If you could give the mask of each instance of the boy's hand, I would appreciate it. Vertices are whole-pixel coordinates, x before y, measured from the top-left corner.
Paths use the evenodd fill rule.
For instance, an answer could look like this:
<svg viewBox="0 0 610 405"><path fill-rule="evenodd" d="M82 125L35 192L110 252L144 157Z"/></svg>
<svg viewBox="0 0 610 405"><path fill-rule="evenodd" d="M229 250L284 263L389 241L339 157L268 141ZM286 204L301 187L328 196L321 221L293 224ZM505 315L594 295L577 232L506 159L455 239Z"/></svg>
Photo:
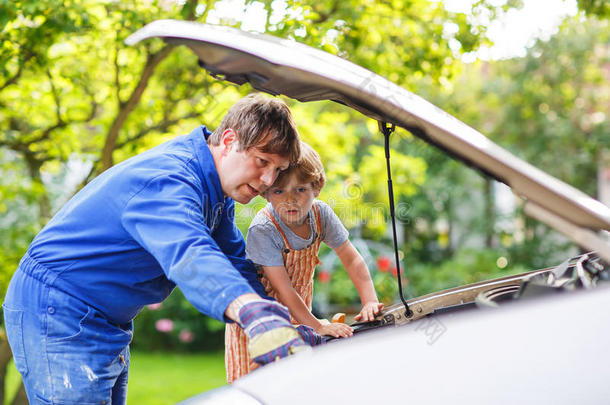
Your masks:
<svg viewBox="0 0 610 405"><path fill-rule="evenodd" d="M374 320L376 315L383 309L384 305L383 303L375 302L367 302L363 307L359 314L354 317L354 320L360 322L360 321L367 322Z"/></svg>
<svg viewBox="0 0 610 405"><path fill-rule="evenodd" d="M340 323L329 323L327 320L326 323L322 323L322 324L313 330L320 335L327 335L332 336L336 338L343 337L345 338L353 335L353 329L348 325Z"/></svg>
<svg viewBox="0 0 610 405"><path fill-rule="evenodd" d="M256 363L263 365L287 356L301 350L307 349L308 345L304 342L299 333L290 323L290 316L286 307L274 301L264 300L256 300L244 304L239 311L239 317L240 325L249 338L248 349L251 356Z"/></svg>

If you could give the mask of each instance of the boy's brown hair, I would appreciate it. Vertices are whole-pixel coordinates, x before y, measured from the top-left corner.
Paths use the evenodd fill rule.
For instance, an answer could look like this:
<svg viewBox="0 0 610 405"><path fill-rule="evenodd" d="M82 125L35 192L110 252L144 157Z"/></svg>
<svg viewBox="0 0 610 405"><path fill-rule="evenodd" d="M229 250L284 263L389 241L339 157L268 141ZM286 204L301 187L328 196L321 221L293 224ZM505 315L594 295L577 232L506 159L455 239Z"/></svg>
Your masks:
<svg viewBox="0 0 610 405"><path fill-rule="evenodd" d="M285 185L291 174L295 174L300 183L311 183L314 190L318 195L326 183L326 178L324 168L319 154L310 146L301 140L300 144L301 156L298 162L290 165L288 169L280 172L272 187L281 187Z"/></svg>
<svg viewBox="0 0 610 405"><path fill-rule="evenodd" d="M255 147L265 153L270 153L288 157L291 163L296 163L300 156L300 142L297 129L291 113L285 102L279 99L267 97L259 93L253 93L241 99L230 108L219 125L208 139L208 143L215 146L219 145L224 131L231 128L236 132L239 144L239 152Z"/></svg>

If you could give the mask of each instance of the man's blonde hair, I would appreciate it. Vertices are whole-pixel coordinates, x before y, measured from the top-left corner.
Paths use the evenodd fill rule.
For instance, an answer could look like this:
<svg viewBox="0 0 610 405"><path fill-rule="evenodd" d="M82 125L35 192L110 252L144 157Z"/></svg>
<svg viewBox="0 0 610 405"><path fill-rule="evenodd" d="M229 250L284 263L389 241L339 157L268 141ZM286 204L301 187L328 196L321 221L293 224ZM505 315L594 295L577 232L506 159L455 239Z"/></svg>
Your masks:
<svg viewBox="0 0 610 405"><path fill-rule="evenodd" d="M281 172L274 183L272 187L281 187L285 185L291 175L295 174L300 183L311 183L312 187L316 193L319 193L325 185L326 179L324 168L319 154L310 146L301 140L300 144L301 156L297 163L291 164L287 170Z"/></svg>

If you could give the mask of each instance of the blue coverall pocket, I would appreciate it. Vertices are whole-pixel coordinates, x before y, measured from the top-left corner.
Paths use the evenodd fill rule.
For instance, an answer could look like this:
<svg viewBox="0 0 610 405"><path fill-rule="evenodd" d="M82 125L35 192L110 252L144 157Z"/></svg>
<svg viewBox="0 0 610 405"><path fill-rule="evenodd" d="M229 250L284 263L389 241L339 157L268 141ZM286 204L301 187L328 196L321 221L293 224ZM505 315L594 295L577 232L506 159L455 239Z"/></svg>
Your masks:
<svg viewBox="0 0 610 405"><path fill-rule="evenodd" d="M11 348L16 368L23 376L27 375L29 371L25 353L23 334L23 319L24 311L9 308L5 305L3 305L5 325L7 337Z"/></svg>
<svg viewBox="0 0 610 405"><path fill-rule="evenodd" d="M51 316L47 317L48 332L49 343L60 343L73 340L78 340L85 332L85 325L87 324L87 320L93 316L93 311L90 307L80 320L73 319L72 322L65 322L57 317Z"/></svg>
<svg viewBox="0 0 610 405"><path fill-rule="evenodd" d="M48 344L54 344L77 340L84 334L90 318L94 317L94 310L90 307L80 301L51 289L49 293L48 305L46 309L47 331Z"/></svg>

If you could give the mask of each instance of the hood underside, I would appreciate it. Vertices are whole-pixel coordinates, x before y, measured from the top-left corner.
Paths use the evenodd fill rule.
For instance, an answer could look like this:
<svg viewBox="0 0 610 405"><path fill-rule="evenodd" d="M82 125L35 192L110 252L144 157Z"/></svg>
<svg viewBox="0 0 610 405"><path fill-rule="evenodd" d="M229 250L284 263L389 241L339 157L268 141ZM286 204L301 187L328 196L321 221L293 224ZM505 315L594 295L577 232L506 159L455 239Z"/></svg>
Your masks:
<svg viewBox="0 0 610 405"><path fill-rule="evenodd" d="M375 120L397 125L492 177L510 186L517 195L543 208L571 224L594 231L610 230L610 208L567 184L547 174L508 152L477 131L420 97L411 93L376 74L344 59L296 42L266 35L250 33L231 28L184 21L160 20L149 24L129 37L126 42L131 45L148 38L159 37L172 44L188 46L198 57L201 66L214 76L240 85L249 82L255 89L275 95L283 95L301 101L331 100L348 106Z"/></svg>

